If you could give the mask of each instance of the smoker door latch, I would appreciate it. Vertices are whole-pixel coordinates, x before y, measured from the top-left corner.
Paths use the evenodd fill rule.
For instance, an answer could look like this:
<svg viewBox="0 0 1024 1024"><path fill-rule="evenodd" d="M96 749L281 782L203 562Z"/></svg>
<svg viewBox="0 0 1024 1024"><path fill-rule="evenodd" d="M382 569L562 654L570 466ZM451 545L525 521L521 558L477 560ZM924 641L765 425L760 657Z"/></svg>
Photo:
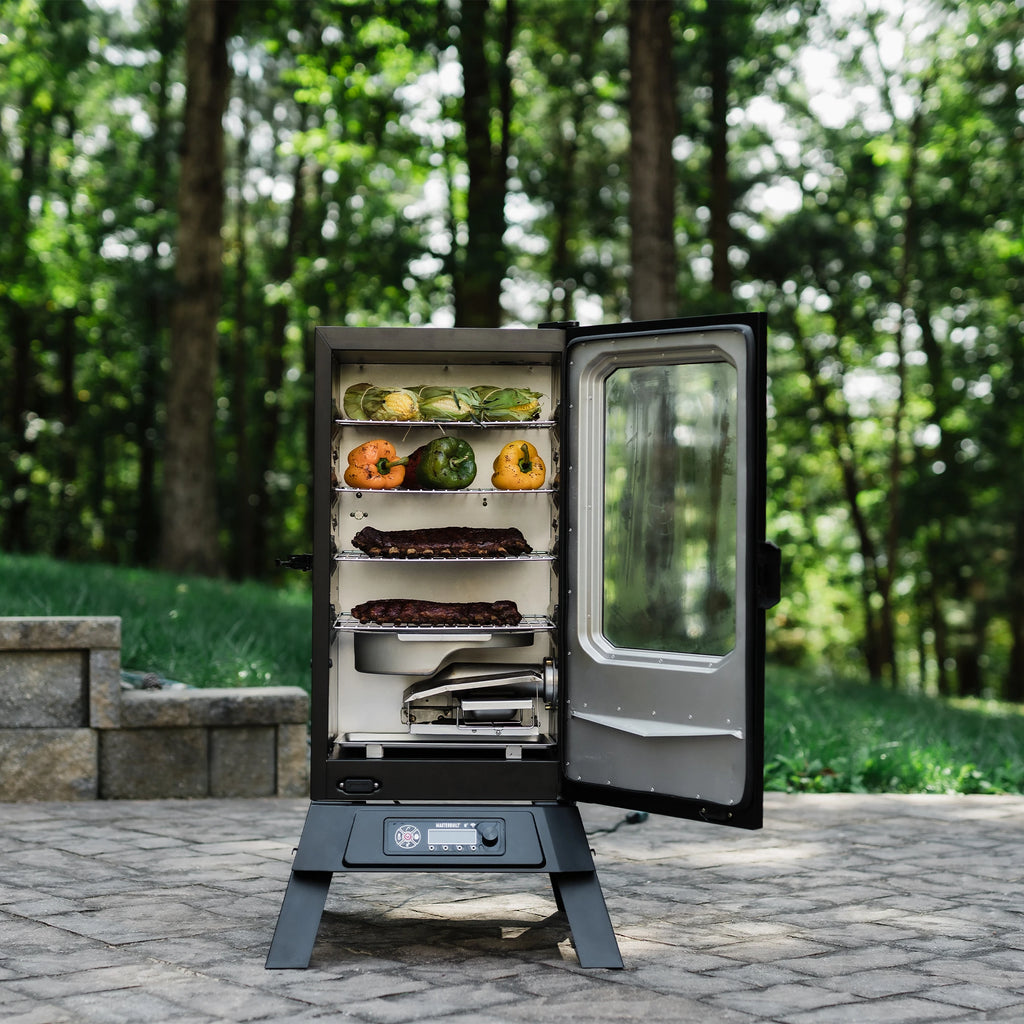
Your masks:
<svg viewBox="0 0 1024 1024"><path fill-rule="evenodd" d="M781 550L772 542L760 542L757 551L756 595L758 608L764 610L774 607L781 599Z"/></svg>
<svg viewBox="0 0 1024 1024"><path fill-rule="evenodd" d="M308 572L312 570L313 566L313 556L309 553L293 554L285 558L279 558L275 559L275 565L278 567Z"/></svg>

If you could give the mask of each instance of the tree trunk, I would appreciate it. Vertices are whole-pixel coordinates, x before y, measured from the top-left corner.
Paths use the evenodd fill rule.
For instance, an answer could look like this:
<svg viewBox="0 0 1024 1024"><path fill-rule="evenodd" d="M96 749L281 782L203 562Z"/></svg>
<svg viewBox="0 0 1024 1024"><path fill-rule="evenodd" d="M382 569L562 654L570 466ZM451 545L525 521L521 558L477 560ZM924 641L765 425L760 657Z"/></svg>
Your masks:
<svg viewBox="0 0 1024 1024"><path fill-rule="evenodd" d="M178 46L176 31L178 24L172 0L159 0L157 7L157 25L155 36L160 56L153 93L155 130L151 141L153 193L156 226L149 241L150 287L142 312L144 331L139 362L139 380L140 400L137 406L139 457L138 502L133 550L135 561L148 566L156 560L159 540L159 501L157 491L158 437L158 404L161 392L161 366L169 314L168 283L165 272L161 267L161 246L170 240L168 230L161 226L161 215L172 206L171 181L171 146L169 116L171 66Z"/></svg>
<svg viewBox="0 0 1024 1024"><path fill-rule="evenodd" d="M501 322L501 285L507 268L504 243L506 186L511 104L510 70L508 63L515 17L514 0L506 1L501 64L492 72L486 57L486 22L490 7L488 0L463 4L459 45L464 85L463 109L469 182L467 197L467 242L460 272L456 279L456 321L459 326L498 326ZM495 106L501 121L496 132L491 130ZM492 102L492 78L497 80L498 90L496 101Z"/></svg>
<svg viewBox="0 0 1024 1024"><path fill-rule="evenodd" d="M857 463L856 449L847 412L836 412L829 400L830 389L836 388L842 392L841 380L828 382L822 378L819 365L809 345L805 343L802 347L805 371L810 381L816 406L821 412L841 475L843 491L857 538L863 566L860 576L860 592L864 621L864 651L866 668L872 680L895 682L896 668L892 645L892 631L887 624L892 622L892 611L889 601L890 586L882 581L890 569L879 556L877 542L861 505L863 487Z"/></svg>
<svg viewBox="0 0 1024 1024"><path fill-rule="evenodd" d="M76 527L81 521L80 509L77 498L72 498L65 488L75 479L78 454L75 449L78 401L75 386L75 369L78 345L78 336L75 323L76 310L66 309L62 311L59 341L60 417L62 428L58 451L58 478L62 486L55 515L54 555L59 559L67 559L72 556L77 540Z"/></svg>
<svg viewBox="0 0 1024 1024"><path fill-rule="evenodd" d="M931 621L934 634L934 652L937 669L936 684L938 693L943 696L948 696L952 694L952 685L948 666L949 652L949 631L945 616L940 605L938 589L933 579L928 588L931 613Z"/></svg>
<svg viewBox="0 0 1024 1024"><path fill-rule="evenodd" d="M934 654L937 667L936 682L938 693L946 697L954 692L949 667L950 656L949 635L950 631L941 599L948 590L950 577L959 573L959 557L950 558L951 547L947 538L947 517L940 513L929 526L924 548L924 575L927 580L925 587L934 637ZM933 410L930 422L940 428L953 408L952 392L944 365L945 356L934 330L932 315L927 305L921 304L915 315L921 330L920 347L926 358L925 366L928 374ZM941 429L937 457L948 466L955 465L956 443L950 431Z"/></svg>
<svg viewBox="0 0 1024 1024"><path fill-rule="evenodd" d="M248 341L249 327L247 309L248 280L247 212L244 184L249 152L251 124L247 115L243 120L243 130L237 145L237 198L235 202L235 245L233 298L234 316L231 363L231 404L236 453L234 493L234 525L230 551L230 572L235 579L246 579L252 572L251 556L258 514L256 483L253 476L249 407L250 402L249 387L253 369L253 357Z"/></svg>
<svg viewBox="0 0 1024 1024"><path fill-rule="evenodd" d="M675 91L670 26L671 0L631 0L629 7L630 92L629 109L631 140L630 144L631 298L631 313L634 320L672 317L678 314L677 263L674 233L675 211L675 179L672 144L676 131Z"/></svg>
<svg viewBox="0 0 1024 1024"><path fill-rule="evenodd" d="M733 207L728 171L728 147L729 71L728 4L713 0L706 5L706 16L708 47L708 76L711 86L710 167L709 235L712 248L712 288L718 294L730 296L732 287L732 271L729 259L731 236L730 215Z"/></svg>
<svg viewBox="0 0 1024 1024"><path fill-rule="evenodd" d="M1009 575L1009 611L1008 616L1011 644L1007 673L1003 683L1003 699L1016 702L1024 702L1024 507L1021 507L1015 516L1013 547Z"/></svg>
<svg viewBox="0 0 1024 1024"><path fill-rule="evenodd" d="M974 605L971 610L969 623L965 625L957 639L957 645L955 657L957 676L957 692L960 697L982 697L985 687L983 659L986 650L990 616L988 602L982 586L969 596Z"/></svg>
<svg viewBox="0 0 1024 1024"><path fill-rule="evenodd" d="M255 435L258 439L260 463L252 491L257 497L256 507L259 513L255 518L251 557L250 576L264 577L270 570L269 531L275 528L281 514L268 483L268 471L272 469L281 435L281 409L277 402L264 403ZM305 190L306 162L298 156L292 170L292 197L284 243L274 260L273 273L275 282L283 284L294 276L305 215ZM290 315L286 300L281 298L269 310L269 326L264 354L264 370L261 391L278 394L284 383L287 331ZM300 132L307 127L307 111L303 106L300 110Z"/></svg>
<svg viewBox="0 0 1024 1024"><path fill-rule="evenodd" d="M189 0L186 31L186 70L187 90L178 205L179 219L175 301L171 313L170 373L168 382L166 450L164 472L161 563L168 570L213 575L220 570L215 488L214 415L214 388L217 365L217 323L221 307L224 138L222 119L231 85L226 44L236 5L228 0Z"/></svg>
<svg viewBox="0 0 1024 1024"><path fill-rule="evenodd" d="M2 496L7 499L0 525L0 542L7 551L29 550L28 522L30 483L28 475L17 456L30 445L25 438L26 414L36 411L36 361L33 353L34 319L22 300L16 298L5 288L0 298L7 307L8 336L4 342L10 346L12 373L8 391L1 409L3 434L10 438L12 456L0 464ZM26 271L35 262L29 247L30 200L36 181L36 151L33 125L28 123L20 140L22 148L16 191L16 216L6 230L13 258L9 265Z"/></svg>
<svg viewBox="0 0 1024 1024"><path fill-rule="evenodd" d="M553 202L553 214L556 219L549 263L549 289L543 320L550 322L575 320L575 267L572 247L577 240L579 223L581 218L579 197L591 186L588 181L580 179L579 156L584 151L587 139L584 121L588 104L593 101L593 90L580 88L568 96L568 107L574 130L570 133L558 132L552 140L551 164L557 163L556 172L559 183L559 198ZM594 72L594 51L605 26L598 16L597 0L591 0L585 7L581 2L578 19L567 32L565 27L560 27L555 44L578 55L579 82L591 83Z"/></svg>

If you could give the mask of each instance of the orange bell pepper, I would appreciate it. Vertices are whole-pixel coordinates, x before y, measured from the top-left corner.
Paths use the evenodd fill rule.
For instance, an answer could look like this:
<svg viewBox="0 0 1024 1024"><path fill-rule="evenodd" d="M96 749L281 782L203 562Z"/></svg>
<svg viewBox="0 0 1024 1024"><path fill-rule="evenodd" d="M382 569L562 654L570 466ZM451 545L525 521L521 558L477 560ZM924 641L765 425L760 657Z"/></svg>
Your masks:
<svg viewBox="0 0 1024 1024"><path fill-rule="evenodd" d="M400 486L404 480L406 459L398 459L396 449L387 440L377 439L360 445L348 453L348 465L344 473L344 482L355 489L391 489Z"/></svg>

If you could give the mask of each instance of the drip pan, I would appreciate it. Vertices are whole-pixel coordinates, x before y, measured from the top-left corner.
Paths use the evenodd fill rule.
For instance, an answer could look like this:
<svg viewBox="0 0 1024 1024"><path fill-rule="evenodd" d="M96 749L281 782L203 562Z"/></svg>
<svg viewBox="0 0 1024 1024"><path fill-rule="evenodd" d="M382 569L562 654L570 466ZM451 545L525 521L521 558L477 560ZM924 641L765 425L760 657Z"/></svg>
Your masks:
<svg viewBox="0 0 1024 1024"><path fill-rule="evenodd" d="M409 630L393 630L361 631L354 634L354 662L357 671L370 673L429 676L453 661L461 660L485 650L530 647L535 636L529 631L491 631L428 629Z"/></svg>

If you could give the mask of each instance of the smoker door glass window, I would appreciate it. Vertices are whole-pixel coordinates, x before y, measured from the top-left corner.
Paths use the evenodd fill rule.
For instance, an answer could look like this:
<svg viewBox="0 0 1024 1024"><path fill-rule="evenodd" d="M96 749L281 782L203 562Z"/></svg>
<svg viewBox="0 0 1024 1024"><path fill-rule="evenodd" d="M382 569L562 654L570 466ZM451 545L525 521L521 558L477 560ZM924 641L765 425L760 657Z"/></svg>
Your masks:
<svg viewBox="0 0 1024 1024"><path fill-rule="evenodd" d="M706 655L725 655L735 646L736 630L737 457L737 371L729 362L639 366L615 370L605 381L604 550L603 634L614 647Z"/></svg>

